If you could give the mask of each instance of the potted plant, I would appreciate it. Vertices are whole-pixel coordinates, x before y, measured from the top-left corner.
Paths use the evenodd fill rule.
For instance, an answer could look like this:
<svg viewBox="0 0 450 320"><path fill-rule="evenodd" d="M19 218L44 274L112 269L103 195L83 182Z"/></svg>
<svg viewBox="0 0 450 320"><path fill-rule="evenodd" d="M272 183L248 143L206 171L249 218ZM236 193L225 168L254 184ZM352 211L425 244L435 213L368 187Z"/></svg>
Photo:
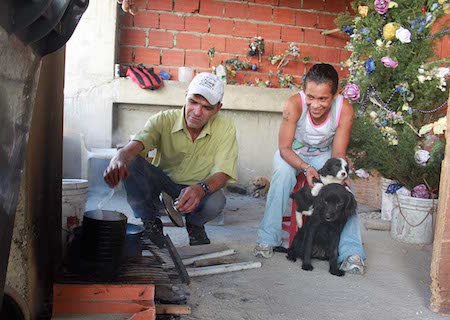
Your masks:
<svg viewBox="0 0 450 320"><path fill-rule="evenodd" d="M450 11L450 3L446 0L433 1L405 0L392 1L386 0L354 1L352 6L357 15L352 17L348 13L340 15L337 21L341 29L351 36L346 48L351 51L350 58L341 64L350 70L343 96L352 101L357 113L351 139L350 152L356 168L375 169L385 177L394 180L412 192L404 196L394 196L398 203L394 205L404 224L400 227L391 228L394 238L410 242L415 242L404 234L420 228L432 218L429 213L424 221L409 221L407 215L409 209L402 210L402 201L415 204L416 209L423 206L416 199L426 199L433 211L437 203L441 162L443 158L445 143L443 134L448 93L447 81L450 74L449 59L435 59L434 46L437 38L450 33L448 28L431 31L434 22ZM429 237L418 240L429 242Z"/></svg>

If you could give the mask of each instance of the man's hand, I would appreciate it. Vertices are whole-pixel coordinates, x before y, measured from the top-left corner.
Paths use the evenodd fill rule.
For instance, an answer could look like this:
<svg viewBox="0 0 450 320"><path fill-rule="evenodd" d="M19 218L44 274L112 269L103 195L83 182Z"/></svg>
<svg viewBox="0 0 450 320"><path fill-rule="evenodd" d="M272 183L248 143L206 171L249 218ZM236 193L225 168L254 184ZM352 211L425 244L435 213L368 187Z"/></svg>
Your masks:
<svg viewBox="0 0 450 320"><path fill-rule="evenodd" d="M115 187L121 180L127 178L129 175L126 162L122 159L121 158L119 154L118 153L111 161L104 173L104 179L111 188Z"/></svg>
<svg viewBox="0 0 450 320"><path fill-rule="evenodd" d="M318 179L320 178L318 173L316 169L313 167L311 166L307 168L305 174L308 185L309 185L312 189L314 185L313 183L313 179L314 177Z"/></svg>
<svg viewBox="0 0 450 320"><path fill-rule="evenodd" d="M189 213L195 210L199 203L201 199L205 196L205 192L200 185L196 184L183 189L182 188L176 209L181 212L185 213Z"/></svg>
<svg viewBox="0 0 450 320"><path fill-rule="evenodd" d="M137 12L137 7L134 0L117 0L118 4L121 4L122 10L131 14L131 15L135 15Z"/></svg>

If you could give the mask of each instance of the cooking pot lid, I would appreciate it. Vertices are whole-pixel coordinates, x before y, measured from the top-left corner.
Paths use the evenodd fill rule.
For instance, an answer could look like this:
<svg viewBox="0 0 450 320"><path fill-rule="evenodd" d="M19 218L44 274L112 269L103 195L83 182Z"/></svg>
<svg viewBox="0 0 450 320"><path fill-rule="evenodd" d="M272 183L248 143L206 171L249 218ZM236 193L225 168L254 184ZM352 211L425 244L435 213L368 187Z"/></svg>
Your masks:
<svg viewBox="0 0 450 320"><path fill-rule="evenodd" d="M142 233L144 231L144 227L142 226L129 223L127 223L127 235L134 235Z"/></svg>
<svg viewBox="0 0 450 320"><path fill-rule="evenodd" d="M92 210L84 213L84 217L96 220L103 221L120 221L127 220L127 218L123 213L115 211L105 210Z"/></svg>

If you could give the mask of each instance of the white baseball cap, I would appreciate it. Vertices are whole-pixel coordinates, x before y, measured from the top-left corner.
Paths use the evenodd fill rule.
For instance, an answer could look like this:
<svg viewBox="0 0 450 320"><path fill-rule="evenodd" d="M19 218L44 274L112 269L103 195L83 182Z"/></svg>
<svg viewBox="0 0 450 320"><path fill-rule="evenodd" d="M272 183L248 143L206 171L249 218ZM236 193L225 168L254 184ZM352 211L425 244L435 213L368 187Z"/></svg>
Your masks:
<svg viewBox="0 0 450 320"><path fill-rule="evenodd" d="M224 93L224 82L215 75L211 73L203 72L196 75L193 79L189 85L187 93L189 95L197 94L203 96L211 105L215 105L221 101L223 97Z"/></svg>

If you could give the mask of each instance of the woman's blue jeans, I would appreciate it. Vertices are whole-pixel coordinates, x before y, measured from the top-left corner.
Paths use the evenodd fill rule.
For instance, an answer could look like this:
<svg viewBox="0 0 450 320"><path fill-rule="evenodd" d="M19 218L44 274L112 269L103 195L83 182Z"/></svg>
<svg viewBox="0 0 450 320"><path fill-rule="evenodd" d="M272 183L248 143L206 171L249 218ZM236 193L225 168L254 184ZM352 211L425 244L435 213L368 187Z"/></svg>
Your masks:
<svg viewBox="0 0 450 320"><path fill-rule="evenodd" d="M298 170L289 165L285 160L281 158L278 149L274 157L274 172L267 198L264 216L258 231L258 238L257 243L273 246L278 246L282 244L282 218L283 214L286 210L289 200L289 196L295 186ZM339 246L339 254L338 263L342 262L346 257L356 254L365 260L366 256L362 243L360 225L358 216L354 214L347 222L341 234ZM331 156L331 151L324 152L317 156L306 156L300 155L302 159L315 168L320 169Z"/></svg>

